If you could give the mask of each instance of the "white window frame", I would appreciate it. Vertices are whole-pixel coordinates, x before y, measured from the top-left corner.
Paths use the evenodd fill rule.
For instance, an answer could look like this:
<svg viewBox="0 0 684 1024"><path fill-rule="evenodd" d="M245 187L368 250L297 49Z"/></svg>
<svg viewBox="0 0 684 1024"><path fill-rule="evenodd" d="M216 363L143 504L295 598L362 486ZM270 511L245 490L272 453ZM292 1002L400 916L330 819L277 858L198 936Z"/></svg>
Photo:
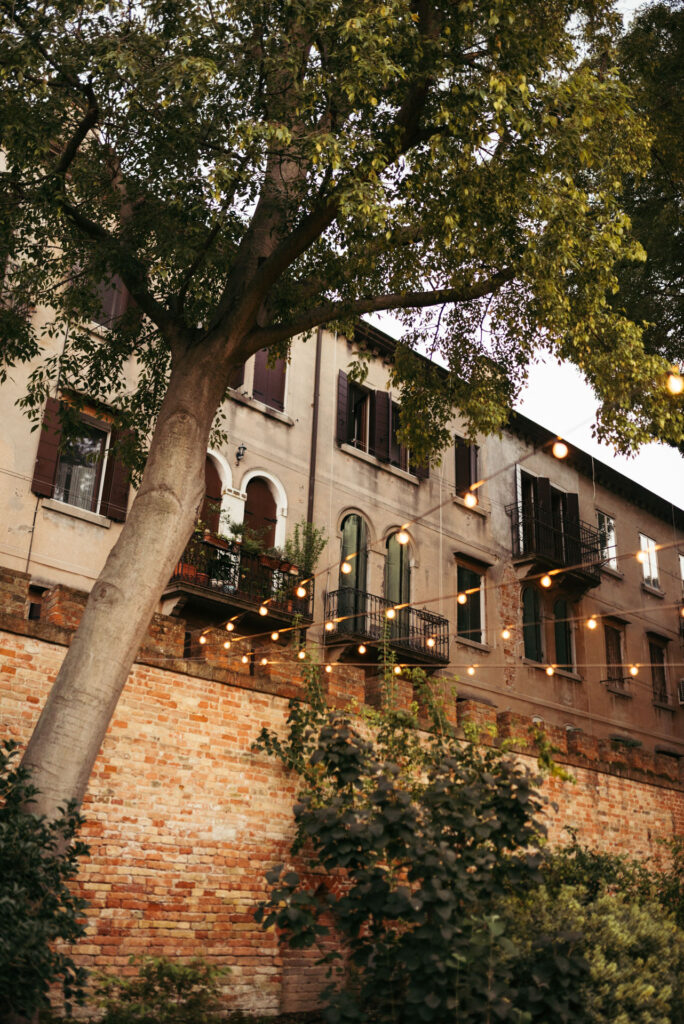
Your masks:
<svg viewBox="0 0 684 1024"><path fill-rule="evenodd" d="M101 515L102 502L104 490L104 484L110 456L111 434L111 427L105 422L98 421L98 425L92 427L105 435L104 445L99 476L97 496L92 508L86 508L71 501L53 496L52 500L70 508L76 508L83 512L88 512L94 515ZM55 490L56 492L60 465L65 459L64 453L60 453L57 462L55 472ZM89 426L87 422L83 421L84 426Z"/></svg>
<svg viewBox="0 0 684 1024"><path fill-rule="evenodd" d="M596 512L599 541L603 531L605 534L607 543L601 546L600 552L605 565L618 572L617 548L615 524L615 518L609 514L597 508ZM601 521L602 517L605 523L604 529L602 532Z"/></svg>
<svg viewBox="0 0 684 1024"><path fill-rule="evenodd" d="M648 586L658 589L660 588L657 558L657 546L656 541L639 532L639 543L642 554L641 562L643 578L643 582Z"/></svg>

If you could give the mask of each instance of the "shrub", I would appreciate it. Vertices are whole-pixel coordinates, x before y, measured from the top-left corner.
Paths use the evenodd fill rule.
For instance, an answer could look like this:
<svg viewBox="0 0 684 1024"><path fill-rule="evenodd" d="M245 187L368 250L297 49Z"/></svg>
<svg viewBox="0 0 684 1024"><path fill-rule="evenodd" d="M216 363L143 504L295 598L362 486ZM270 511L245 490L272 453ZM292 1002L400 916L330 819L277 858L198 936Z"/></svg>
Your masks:
<svg viewBox="0 0 684 1024"><path fill-rule="evenodd" d="M229 969L212 966L199 958L183 963L165 958L131 958L131 963L139 963L138 975L131 977L101 975L98 988L99 1001L105 1011L100 1024L207 1024L217 1008L220 979Z"/></svg>
<svg viewBox="0 0 684 1024"><path fill-rule="evenodd" d="M81 915L86 903L71 892L67 884L78 872L78 857L89 852L85 844L74 840L82 820L72 805L68 806L51 822L26 810L36 795L27 770L12 763L18 753L17 744L6 740L0 746L0 1017L13 1014L29 1016L46 1003L50 984L60 981L68 1010L72 999L82 1004L85 972L76 966L70 956L54 949L56 939L72 943L84 933Z"/></svg>

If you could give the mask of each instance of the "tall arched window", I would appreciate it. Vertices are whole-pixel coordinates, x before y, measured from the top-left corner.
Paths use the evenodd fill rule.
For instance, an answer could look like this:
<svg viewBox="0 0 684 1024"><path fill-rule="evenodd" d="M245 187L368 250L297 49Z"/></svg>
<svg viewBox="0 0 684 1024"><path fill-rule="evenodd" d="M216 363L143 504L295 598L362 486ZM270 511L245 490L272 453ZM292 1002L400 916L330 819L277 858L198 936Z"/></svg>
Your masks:
<svg viewBox="0 0 684 1024"><path fill-rule="evenodd" d="M554 625L555 656L557 667L571 672L573 668L572 636L569 618L569 608L567 600L560 598L553 605Z"/></svg>
<svg viewBox="0 0 684 1024"><path fill-rule="evenodd" d="M539 591L533 587L525 587L522 593L524 656L530 660L539 662L543 661L541 614L541 604Z"/></svg>
<svg viewBox="0 0 684 1024"><path fill-rule="evenodd" d="M265 548L273 547L275 543L275 533L277 518L277 509L276 502L267 481L261 477L254 477L247 483L244 517L245 526L255 535Z"/></svg>
<svg viewBox="0 0 684 1024"><path fill-rule="evenodd" d="M385 597L393 604L402 604L410 602L410 556L408 544L400 544L397 538L397 534L393 534L388 539L386 545L385 580Z"/></svg>
<svg viewBox="0 0 684 1024"><path fill-rule="evenodd" d="M341 564L348 563L352 571L348 573L340 572L340 590L338 606L340 621L337 628L341 632L364 634L365 630L367 556L367 527L362 517L357 514L349 514L342 523Z"/></svg>

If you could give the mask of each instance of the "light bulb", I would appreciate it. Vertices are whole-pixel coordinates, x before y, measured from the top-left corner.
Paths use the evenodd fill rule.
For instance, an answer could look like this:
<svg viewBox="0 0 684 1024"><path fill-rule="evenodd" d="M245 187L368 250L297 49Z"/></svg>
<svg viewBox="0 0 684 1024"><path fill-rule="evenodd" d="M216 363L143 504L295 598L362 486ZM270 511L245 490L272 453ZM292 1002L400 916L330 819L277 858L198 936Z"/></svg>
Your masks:
<svg viewBox="0 0 684 1024"><path fill-rule="evenodd" d="M402 529L397 534L397 540L400 545L404 545L408 544L409 540L409 535L406 530Z"/></svg>
<svg viewBox="0 0 684 1024"><path fill-rule="evenodd" d="M506 640L510 639L511 634L510 630L506 627L501 631L501 639Z"/></svg>
<svg viewBox="0 0 684 1024"><path fill-rule="evenodd" d="M303 660L306 656L305 650L301 649L298 653L298 659Z"/></svg>
<svg viewBox="0 0 684 1024"><path fill-rule="evenodd" d="M547 676L553 676L555 672L554 667L550 665L545 669Z"/></svg>
<svg viewBox="0 0 684 1024"><path fill-rule="evenodd" d="M268 614L268 610L266 606L262 605L259 609L259 615L263 617L267 615Z"/></svg>
<svg viewBox="0 0 684 1024"><path fill-rule="evenodd" d="M540 580L541 587L548 588L552 586L552 580L550 575L546 574Z"/></svg>
<svg viewBox="0 0 684 1024"><path fill-rule="evenodd" d="M642 550L637 552L635 556L637 561L641 564L645 563L647 559L647 552Z"/></svg>
<svg viewBox="0 0 684 1024"><path fill-rule="evenodd" d="M434 649L436 642L434 638L434 637L429 637L427 640L427 646Z"/></svg>
<svg viewBox="0 0 684 1024"><path fill-rule="evenodd" d="M199 644L203 645L206 644L207 640L206 636L202 635L199 638Z"/></svg>
<svg viewBox="0 0 684 1024"><path fill-rule="evenodd" d="M463 605L467 604L467 595L464 593L459 593L457 596L457 600L458 604Z"/></svg>
<svg viewBox="0 0 684 1024"><path fill-rule="evenodd" d="M266 657L262 657L260 660L260 664L265 667L268 663L268 659Z"/></svg>
<svg viewBox="0 0 684 1024"><path fill-rule="evenodd" d="M592 616L587 620L586 625L589 630L595 630L598 624L595 616Z"/></svg>
<svg viewBox="0 0 684 1024"><path fill-rule="evenodd" d="M569 450L567 444L560 440L556 440L552 447L552 453L555 458L561 460L567 457Z"/></svg>
<svg viewBox="0 0 684 1024"><path fill-rule="evenodd" d="M233 631L235 627L233 622L228 622L225 627L227 631L231 632Z"/></svg>
<svg viewBox="0 0 684 1024"><path fill-rule="evenodd" d="M332 671L332 666L331 664L327 664L325 667L326 674L327 673L331 673Z"/></svg>
<svg viewBox="0 0 684 1024"><path fill-rule="evenodd" d="M275 631L271 633L271 637L272 641L277 641L279 638L279 632Z"/></svg>
<svg viewBox="0 0 684 1024"><path fill-rule="evenodd" d="M678 373L670 373L667 378L666 385L669 392L673 395L680 395L684 390L684 378Z"/></svg>
<svg viewBox="0 0 684 1024"><path fill-rule="evenodd" d="M223 645L224 649L228 650L231 646L231 642L229 641L225 641Z"/></svg>
<svg viewBox="0 0 684 1024"><path fill-rule="evenodd" d="M361 656L365 654L367 649L365 645L361 643L358 647L358 652Z"/></svg>
<svg viewBox="0 0 684 1024"><path fill-rule="evenodd" d="M471 665L467 669L467 674L472 677L475 673L475 667Z"/></svg>
<svg viewBox="0 0 684 1024"><path fill-rule="evenodd" d="M243 664L247 664L249 659L247 655L243 655L241 659L241 661Z"/></svg>
<svg viewBox="0 0 684 1024"><path fill-rule="evenodd" d="M478 503L478 499L475 493L469 490L464 497L464 503L467 507L472 508L476 507Z"/></svg>
<svg viewBox="0 0 684 1024"><path fill-rule="evenodd" d="M397 675L401 675L402 670L401 666L398 665L394 667L394 674Z"/></svg>
<svg viewBox="0 0 684 1024"><path fill-rule="evenodd" d="M387 618L391 620L395 618L396 614L396 612L394 608L388 608L385 613Z"/></svg>
<svg viewBox="0 0 684 1024"><path fill-rule="evenodd" d="M638 675L638 673L639 669L637 665L634 665L630 666L629 671L630 675L634 677Z"/></svg>
<svg viewBox="0 0 684 1024"><path fill-rule="evenodd" d="M325 630L328 631L332 631L334 628L334 622L329 620L325 624Z"/></svg>
<svg viewBox="0 0 684 1024"><path fill-rule="evenodd" d="M304 586L301 585L296 588L296 596L299 598L304 598L307 596L307 592Z"/></svg>
<svg viewBox="0 0 684 1024"><path fill-rule="evenodd" d="M341 572L346 575L352 573L352 568L351 564L347 561L343 561L341 565Z"/></svg>

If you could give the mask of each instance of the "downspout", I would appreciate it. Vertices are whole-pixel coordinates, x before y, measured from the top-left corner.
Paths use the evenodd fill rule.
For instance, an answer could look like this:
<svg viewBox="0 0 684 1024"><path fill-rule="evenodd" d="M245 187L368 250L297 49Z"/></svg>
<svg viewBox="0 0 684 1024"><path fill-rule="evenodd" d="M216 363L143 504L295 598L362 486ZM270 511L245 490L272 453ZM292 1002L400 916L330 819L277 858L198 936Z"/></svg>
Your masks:
<svg viewBox="0 0 684 1024"><path fill-rule="evenodd" d="M309 469L308 499L307 510L307 522L313 523L316 472L319 407L320 393L320 373L323 329L318 326L316 337L315 371L313 404Z"/></svg>

